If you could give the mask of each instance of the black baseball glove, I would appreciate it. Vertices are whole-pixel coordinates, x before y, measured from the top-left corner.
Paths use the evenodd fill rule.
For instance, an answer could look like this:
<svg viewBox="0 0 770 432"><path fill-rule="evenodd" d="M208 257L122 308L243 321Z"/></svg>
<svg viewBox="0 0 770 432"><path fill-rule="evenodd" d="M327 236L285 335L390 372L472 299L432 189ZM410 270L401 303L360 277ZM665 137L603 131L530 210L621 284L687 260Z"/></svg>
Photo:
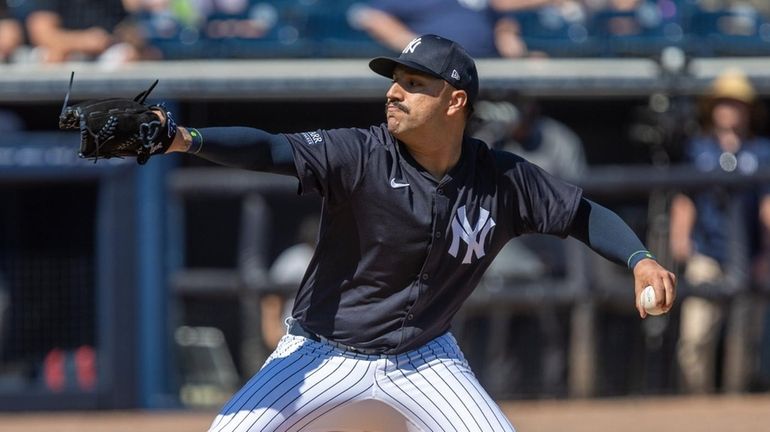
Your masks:
<svg viewBox="0 0 770 432"><path fill-rule="evenodd" d="M128 99L115 98L87 101L67 107L70 91L68 90L59 120L59 128L63 130L72 130L79 129L81 135L79 157L96 160L100 158L125 157L129 156L136 157L137 163L145 164L151 155L164 153L172 143L176 134L177 128L172 116L163 104L147 105L144 102L157 83L157 79L148 90L142 92L132 100ZM162 121L155 111L164 112L166 121ZM70 90L72 85L72 76L70 82Z"/></svg>

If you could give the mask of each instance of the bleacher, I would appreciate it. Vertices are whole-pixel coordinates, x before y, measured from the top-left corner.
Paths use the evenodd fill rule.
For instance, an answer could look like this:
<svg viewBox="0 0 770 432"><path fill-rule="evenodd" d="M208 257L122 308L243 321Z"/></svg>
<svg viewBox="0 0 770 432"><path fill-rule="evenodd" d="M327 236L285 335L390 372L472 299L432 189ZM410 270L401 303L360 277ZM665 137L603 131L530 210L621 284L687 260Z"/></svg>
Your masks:
<svg viewBox="0 0 770 432"><path fill-rule="evenodd" d="M726 1L721 8L705 8L699 0L641 0L632 8L615 9L608 7L594 9L581 2L568 2L571 6L546 6L541 8L498 12L500 16L516 22L529 51L551 57L655 57L667 46L677 46L690 55L702 57L731 55L748 56L765 55L770 52L770 17L748 3L730 7ZM165 59L218 58L341 58L368 57L390 52L357 26L357 15L366 2L361 0L324 1L320 0L247 0L233 3L208 2L208 7L197 8L188 2L171 2L165 10L142 10L133 14L150 44L156 47ZM9 14L23 20L28 12L29 1L9 2Z"/></svg>
<svg viewBox="0 0 770 432"><path fill-rule="evenodd" d="M516 20L521 30L521 36L531 52L542 53L550 57L600 57L657 56L666 46L678 46L690 55L704 57L728 55L752 56L770 53L770 20L749 6L715 10L702 9L696 0L674 0L663 2L643 0L636 8L629 10L599 9L568 13L551 6L528 10L501 12L501 16ZM336 58L367 57L388 51L355 25L355 16L363 2L352 0L329 2L310 0L268 2L251 0L248 8L235 12L213 11L206 16L190 17L171 14L147 14L140 17L151 42L161 49L165 58L294 58L315 57Z"/></svg>
<svg viewBox="0 0 770 432"><path fill-rule="evenodd" d="M356 11L356 2L349 0L330 2L314 0L266 2L251 0L246 8L236 11L213 10L205 16L189 17L171 13L161 14L141 14L139 19L151 43L159 48L166 59L211 58L263 58L358 57L387 52L375 41L364 32L354 27L352 16Z"/></svg>

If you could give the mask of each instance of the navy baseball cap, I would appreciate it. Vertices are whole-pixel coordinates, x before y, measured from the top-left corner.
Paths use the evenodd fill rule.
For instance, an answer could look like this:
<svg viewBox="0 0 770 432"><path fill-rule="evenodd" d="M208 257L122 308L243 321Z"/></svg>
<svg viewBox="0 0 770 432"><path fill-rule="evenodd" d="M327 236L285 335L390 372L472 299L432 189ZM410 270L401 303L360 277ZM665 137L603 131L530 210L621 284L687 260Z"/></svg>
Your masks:
<svg viewBox="0 0 770 432"><path fill-rule="evenodd" d="M477 97L479 85L478 76L474 60L461 45L448 39L432 34L426 34L413 39L406 47L398 57L378 57L371 60L369 66L375 73L389 78L393 78L393 72L398 64L430 75L445 80L457 89L466 91L471 104Z"/></svg>

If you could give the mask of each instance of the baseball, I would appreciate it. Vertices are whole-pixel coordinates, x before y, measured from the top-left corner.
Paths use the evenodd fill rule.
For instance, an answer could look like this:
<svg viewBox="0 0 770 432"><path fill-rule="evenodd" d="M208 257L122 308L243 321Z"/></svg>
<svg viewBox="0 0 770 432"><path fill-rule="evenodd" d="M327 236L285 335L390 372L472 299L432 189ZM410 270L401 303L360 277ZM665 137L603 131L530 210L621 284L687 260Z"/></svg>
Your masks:
<svg viewBox="0 0 770 432"><path fill-rule="evenodd" d="M664 310L660 307L656 306L656 297L655 292L653 286L650 285L645 287L641 294L641 301L642 305L646 312L650 315L660 315L664 313Z"/></svg>

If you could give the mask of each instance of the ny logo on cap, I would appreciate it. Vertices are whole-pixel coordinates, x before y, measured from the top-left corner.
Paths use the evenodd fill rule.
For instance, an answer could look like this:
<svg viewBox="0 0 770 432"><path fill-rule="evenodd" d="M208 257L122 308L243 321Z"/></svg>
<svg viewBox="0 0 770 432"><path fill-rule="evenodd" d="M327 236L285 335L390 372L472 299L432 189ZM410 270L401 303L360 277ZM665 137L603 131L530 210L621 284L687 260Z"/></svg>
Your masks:
<svg viewBox="0 0 770 432"><path fill-rule="evenodd" d="M421 44L421 37L419 37L414 39L406 46L402 52L402 54L410 53L414 53L415 50L417 46Z"/></svg>

